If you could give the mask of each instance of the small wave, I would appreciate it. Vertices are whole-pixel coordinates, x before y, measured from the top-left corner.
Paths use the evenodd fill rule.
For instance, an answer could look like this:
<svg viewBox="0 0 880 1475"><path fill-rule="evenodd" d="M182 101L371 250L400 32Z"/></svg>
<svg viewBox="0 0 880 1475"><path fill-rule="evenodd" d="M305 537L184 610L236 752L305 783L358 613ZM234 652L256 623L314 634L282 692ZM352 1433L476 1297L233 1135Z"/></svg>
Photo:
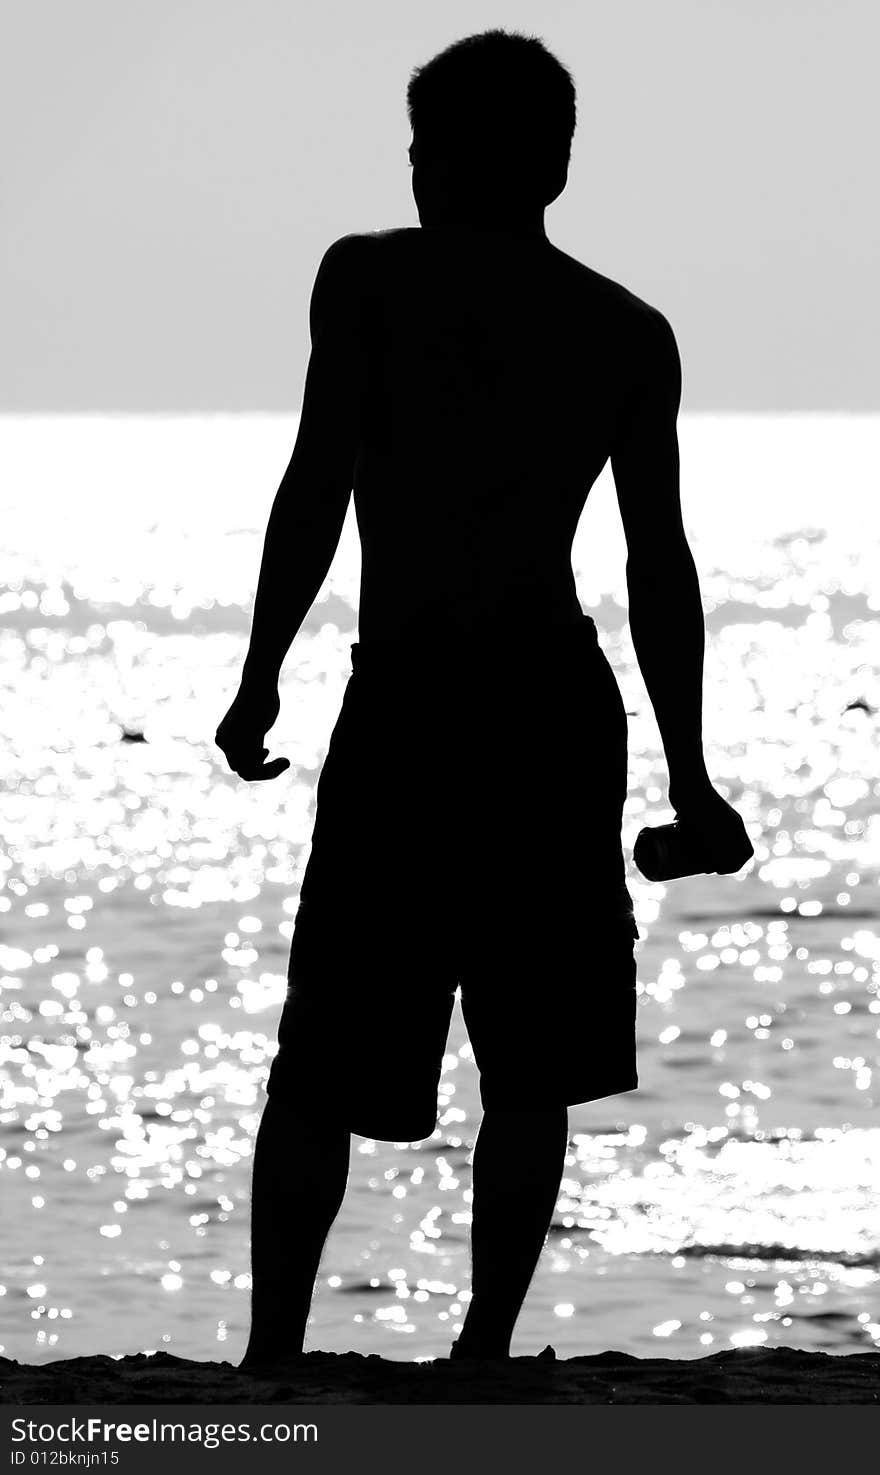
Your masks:
<svg viewBox="0 0 880 1475"><path fill-rule="evenodd" d="M778 921L782 915L787 922L806 920L813 923L831 919L875 919L876 910L849 906L843 907L824 905L820 913L805 919L797 912L782 913L780 907L752 907L742 913L742 919L737 915L737 920L771 920ZM709 924L714 930L719 924L720 912L716 909L712 911L690 911L681 913L681 920L686 923Z"/></svg>
<svg viewBox="0 0 880 1475"><path fill-rule="evenodd" d="M853 1312L845 1312L831 1311L825 1312L799 1311L791 1307L785 1312L792 1320L806 1322L813 1324L844 1325L850 1326L855 1319Z"/></svg>
<svg viewBox="0 0 880 1475"><path fill-rule="evenodd" d="M833 1264L849 1268L880 1267L880 1246L866 1253L834 1252L823 1249L778 1244L732 1243L682 1245L669 1253L688 1258L701 1259L711 1258L768 1261L782 1261L793 1263Z"/></svg>

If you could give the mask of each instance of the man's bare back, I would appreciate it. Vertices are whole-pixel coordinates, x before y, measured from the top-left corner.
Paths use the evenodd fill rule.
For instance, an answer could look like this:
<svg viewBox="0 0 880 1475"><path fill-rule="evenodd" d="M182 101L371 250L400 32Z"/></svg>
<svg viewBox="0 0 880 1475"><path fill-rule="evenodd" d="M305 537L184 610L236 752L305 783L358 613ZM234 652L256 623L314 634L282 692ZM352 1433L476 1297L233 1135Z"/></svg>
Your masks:
<svg viewBox="0 0 880 1475"><path fill-rule="evenodd" d="M681 517L677 427L682 371L675 337L664 315L621 286L565 254L547 240L543 210L565 187L568 165L551 149L535 174L525 138L515 171L505 175L504 151L470 147L484 122L456 144L434 131L429 92L425 127L414 126L410 160L420 227L341 237L324 253L310 303L311 351L296 442L269 519L241 690L217 733L235 770L247 778L274 778L289 765L258 745L279 714L277 683L284 657L328 573L353 490L362 550L359 635L366 642L474 641L538 627L571 627L583 618L571 566L571 543L591 486L610 457L625 538L629 625L639 665L659 726L670 774L669 801L698 830L717 869L738 869L750 851L741 820L711 785L702 749L703 619L698 577ZM455 106L443 116L453 134L464 113L454 87Z"/></svg>
<svg viewBox="0 0 880 1475"><path fill-rule="evenodd" d="M352 485L363 556L359 627L364 639L437 635L574 623L582 617L571 566L571 545L587 496L624 425L651 333L670 332L660 314L625 289L560 251L540 232L441 226L345 237L326 257L327 314L349 311L349 324L338 322L334 334L352 337L361 425Z"/></svg>

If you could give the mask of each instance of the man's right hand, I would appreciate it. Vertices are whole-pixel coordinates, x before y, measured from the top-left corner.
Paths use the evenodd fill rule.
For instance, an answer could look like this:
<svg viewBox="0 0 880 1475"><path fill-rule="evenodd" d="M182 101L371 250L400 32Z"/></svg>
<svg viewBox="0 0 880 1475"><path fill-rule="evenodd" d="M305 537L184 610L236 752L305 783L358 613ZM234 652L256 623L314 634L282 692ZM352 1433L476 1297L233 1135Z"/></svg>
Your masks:
<svg viewBox="0 0 880 1475"><path fill-rule="evenodd" d="M682 827L691 831L697 838L704 870L710 873L731 874L740 870L754 855L754 850L741 816L708 781L692 789L669 784L669 800Z"/></svg>

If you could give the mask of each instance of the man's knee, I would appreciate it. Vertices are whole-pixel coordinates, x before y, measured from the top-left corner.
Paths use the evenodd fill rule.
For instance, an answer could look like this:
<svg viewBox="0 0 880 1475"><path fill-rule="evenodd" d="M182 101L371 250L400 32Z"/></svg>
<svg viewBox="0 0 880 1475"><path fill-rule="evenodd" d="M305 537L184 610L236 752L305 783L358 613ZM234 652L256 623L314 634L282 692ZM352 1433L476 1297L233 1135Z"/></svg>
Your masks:
<svg viewBox="0 0 880 1475"><path fill-rule="evenodd" d="M555 1130L568 1124L568 1105L553 1105L534 1108L511 1108L492 1106L484 1108L483 1119L501 1125L508 1125L511 1132L520 1133L542 1133Z"/></svg>

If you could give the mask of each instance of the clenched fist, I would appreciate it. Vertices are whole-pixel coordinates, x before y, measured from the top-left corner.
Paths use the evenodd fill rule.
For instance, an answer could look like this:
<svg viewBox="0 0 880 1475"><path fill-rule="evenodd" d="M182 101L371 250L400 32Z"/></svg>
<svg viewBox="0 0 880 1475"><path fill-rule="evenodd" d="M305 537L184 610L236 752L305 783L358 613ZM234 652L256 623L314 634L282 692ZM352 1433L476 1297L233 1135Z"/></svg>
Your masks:
<svg viewBox="0 0 880 1475"><path fill-rule="evenodd" d="M705 869L708 873L731 874L741 869L755 853L741 816L707 780L693 788L670 784L669 799L679 821L699 842Z"/></svg>

